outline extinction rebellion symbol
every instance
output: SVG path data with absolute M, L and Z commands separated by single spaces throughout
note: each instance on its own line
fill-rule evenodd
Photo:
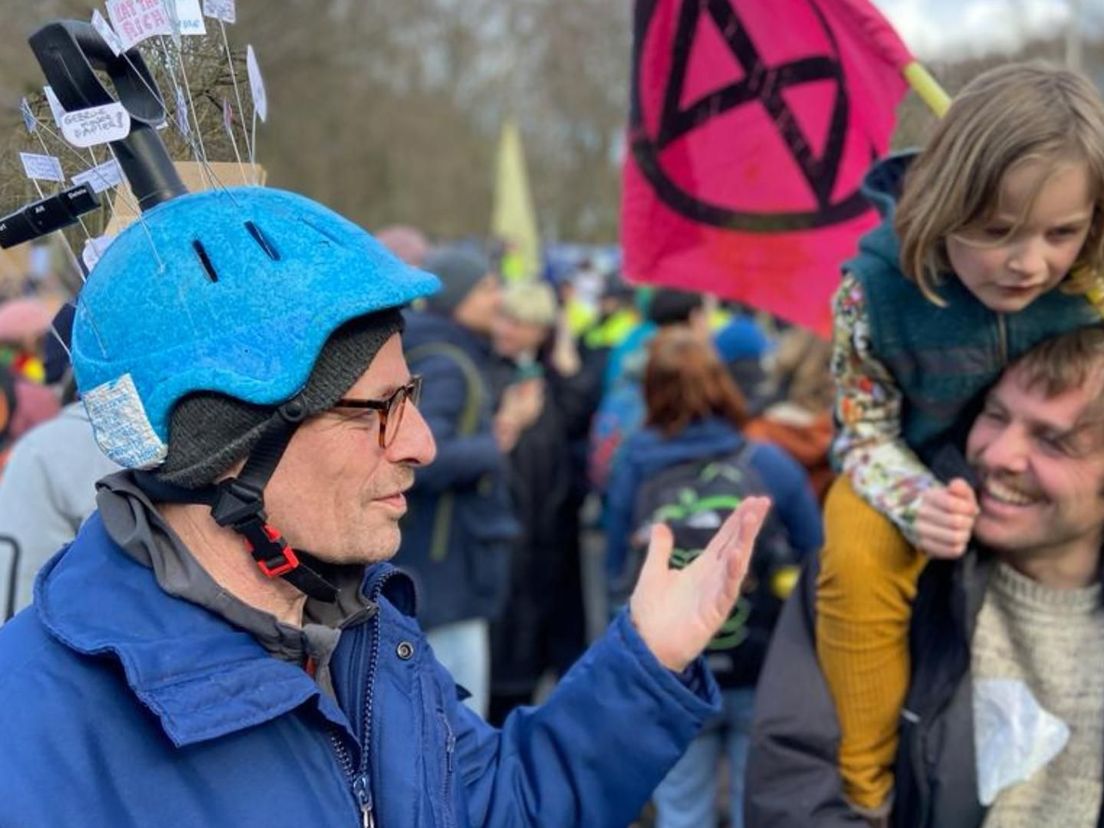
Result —
M 662 201 L 674 211 L 694 221 L 721 228 L 756 233 L 775 233 L 818 228 L 855 218 L 871 208 L 857 189 L 837 200 L 832 201 L 847 136 L 849 103 L 835 37 L 817 8 L 810 3 L 832 52 L 768 65 L 733 5 L 734 0 L 682 0 L 673 43 L 649 45 L 670 50 L 670 67 L 661 101 L 644 99 L 645 46 L 661 0 L 638 0 L 635 24 L 630 123 L 631 149 L 635 161 Z M 692 194 L 665 163 L 664 150 L 680 139 L 691 141 L 715 119 L 740 107 L 761 107 L 769 117 L 812 194 L 813 210 L 806 204 L 791 211 L 737 209 Z M 695 48 L 702 13 L 708 14 L 743 75 L 686 106 L 682 102 L 688 70 Z M 818 156 L 783 93 L 788 89 L 828 80 L 834 90 L 826 136 Z M 738 152 L 738 139 L 733 137 L 731 152 Z M 659 116 L 645 118 L 645 104 L 650 117 L 659 106 Z M 869 151 L 871 161 L 878 156 L 872 144 Z

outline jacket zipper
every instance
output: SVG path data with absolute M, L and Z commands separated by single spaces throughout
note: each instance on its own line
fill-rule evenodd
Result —
M 352 760 L 347 749 L 342 743 L 339 735 L 333 729 L 330 733 L 330 739 L 343 771 L 350 785 L 361 812 L 361 828 L 375 828 L 373 805 L 370 786 L 365 773 L 358 774 L 353 766 Z
M 384 585 L 394 573 L 384 575 L 374 587 L 369 598 L 378 605 L 371 622 L 374 626 L 372 648 L 367 675 L 368 676 L 363 723 L 363 742 L 361 746 L 361 759 L 359 768 L 354 768 L 352 759 L 336 730 L 331 730 L 330 739 L 342 769 L 345 774 L 361 812 L 361 828 L 376 828 L 369 764 L 369 760 L 374 692 L 374 681 L 379 659 L 381 626 L 378 600 Z
M 1005 316 L 1002 312 L 997 314 L 1000 366 L 1003 368 L 1008 362 L 1008 350 L 1007 333 Z
M 451 795 L 452 779 L 454 771 L 454 756 L 456 741 L 454 733 L 445 711 L 439 709 L 438 714 L 444 727 L 446 735 L 446 770 L 444 783 L 443 796 L 445 807 L 443 815 L 447 827 L 455 824 L 452 818 Z

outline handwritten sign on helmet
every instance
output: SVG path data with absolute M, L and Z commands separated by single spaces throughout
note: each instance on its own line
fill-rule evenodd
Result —
M 74 146 L 84 148 L 123 139 L 130 133 L 131 121 L 129 113 L 122 104 L 114 102 L 101 106 L 66 112 L 60 118 L 60 126 L 65 139 Z

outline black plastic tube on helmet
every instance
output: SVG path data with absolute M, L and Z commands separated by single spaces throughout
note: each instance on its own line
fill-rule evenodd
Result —
M 138 50 L 133 48 L 117 57 L 90 23 L 68 20 L 48 23 L 30 36 L 29 43 L 47 79 L 63 108 L 70 111 L 99 106 L 119 101 L 131 115 L 131 132 L 126 138 L 110 143 L 142 212 L 187 192 L 155 127 L 165 119 L 165 107 L 152 76 Z M 115 91 L 114 97 L 95 72 L 103 71 L 110 79 Z

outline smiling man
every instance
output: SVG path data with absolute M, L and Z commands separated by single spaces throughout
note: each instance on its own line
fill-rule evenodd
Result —
M 0 630 L 0 824 L 16 826 L 377 826 L 624 826 L 718 705 L 718 692 L 698 655 L 734 605 L 766 502 L 753 499 L 725 525 L 697 566 L 669 572 L 670 533 L 659 529 L 632 603 L 540 708 L 518 711 L 497 731 L 459 703 L 459 691 L 417 625 L 411 579 L 386 563 L 400 547 L 407 489 L 436 456 L 435 441 L 419 408 L 421 380 L 411 374 L 402 350 L 403 306 L 438 289 L 437 278 L 399 262 L 364 231 L 320 205 L 290 193 L 254 187 L 173 197 L 158 204 L 112 241 L 79 296 L 71 346 L 75 374 L 100 447 L 127 470 L 100 482 L 97 509 L 74 541 L 45 565 L 36 583 L 34 604 Z
M 966 457 L 977 485 L 979 509 L 972 548 L 961 561 L 930 561 L 919 583 L 912 621 L 912 681 L 902 715 L 892 818 L 879 824 L 949 828 L 1035 825 L 1098 826 L 1104 818 L 1104 669 L 1104 605 L 1101 590 L 1101 548 L 1104 541 L 1104 329 L 1093 326 L 1043 342 L 1010 367 L 989 393 L 966 439 Z M 808 572 L 778 627 L 761 683 L 749 775 L 749 826 L 860 825 L 866 820 L 843 800 L 836 764 L 839 734 L 832 706 L 811 645 L 814 620 Z
M 1095 328 L 1045 343 L 1006 374 L 990 393 L 968 436 L 966 456 L 978 476 L 979 513 L 973 533 L 976 541 L 995 550 L 1003 561 L 1037 582 L 1059 589 L 1084 587 L 1097 581 L 1104 521 L 1104 361 L 1104 352 L 1098 352 L 1101 331 Z

